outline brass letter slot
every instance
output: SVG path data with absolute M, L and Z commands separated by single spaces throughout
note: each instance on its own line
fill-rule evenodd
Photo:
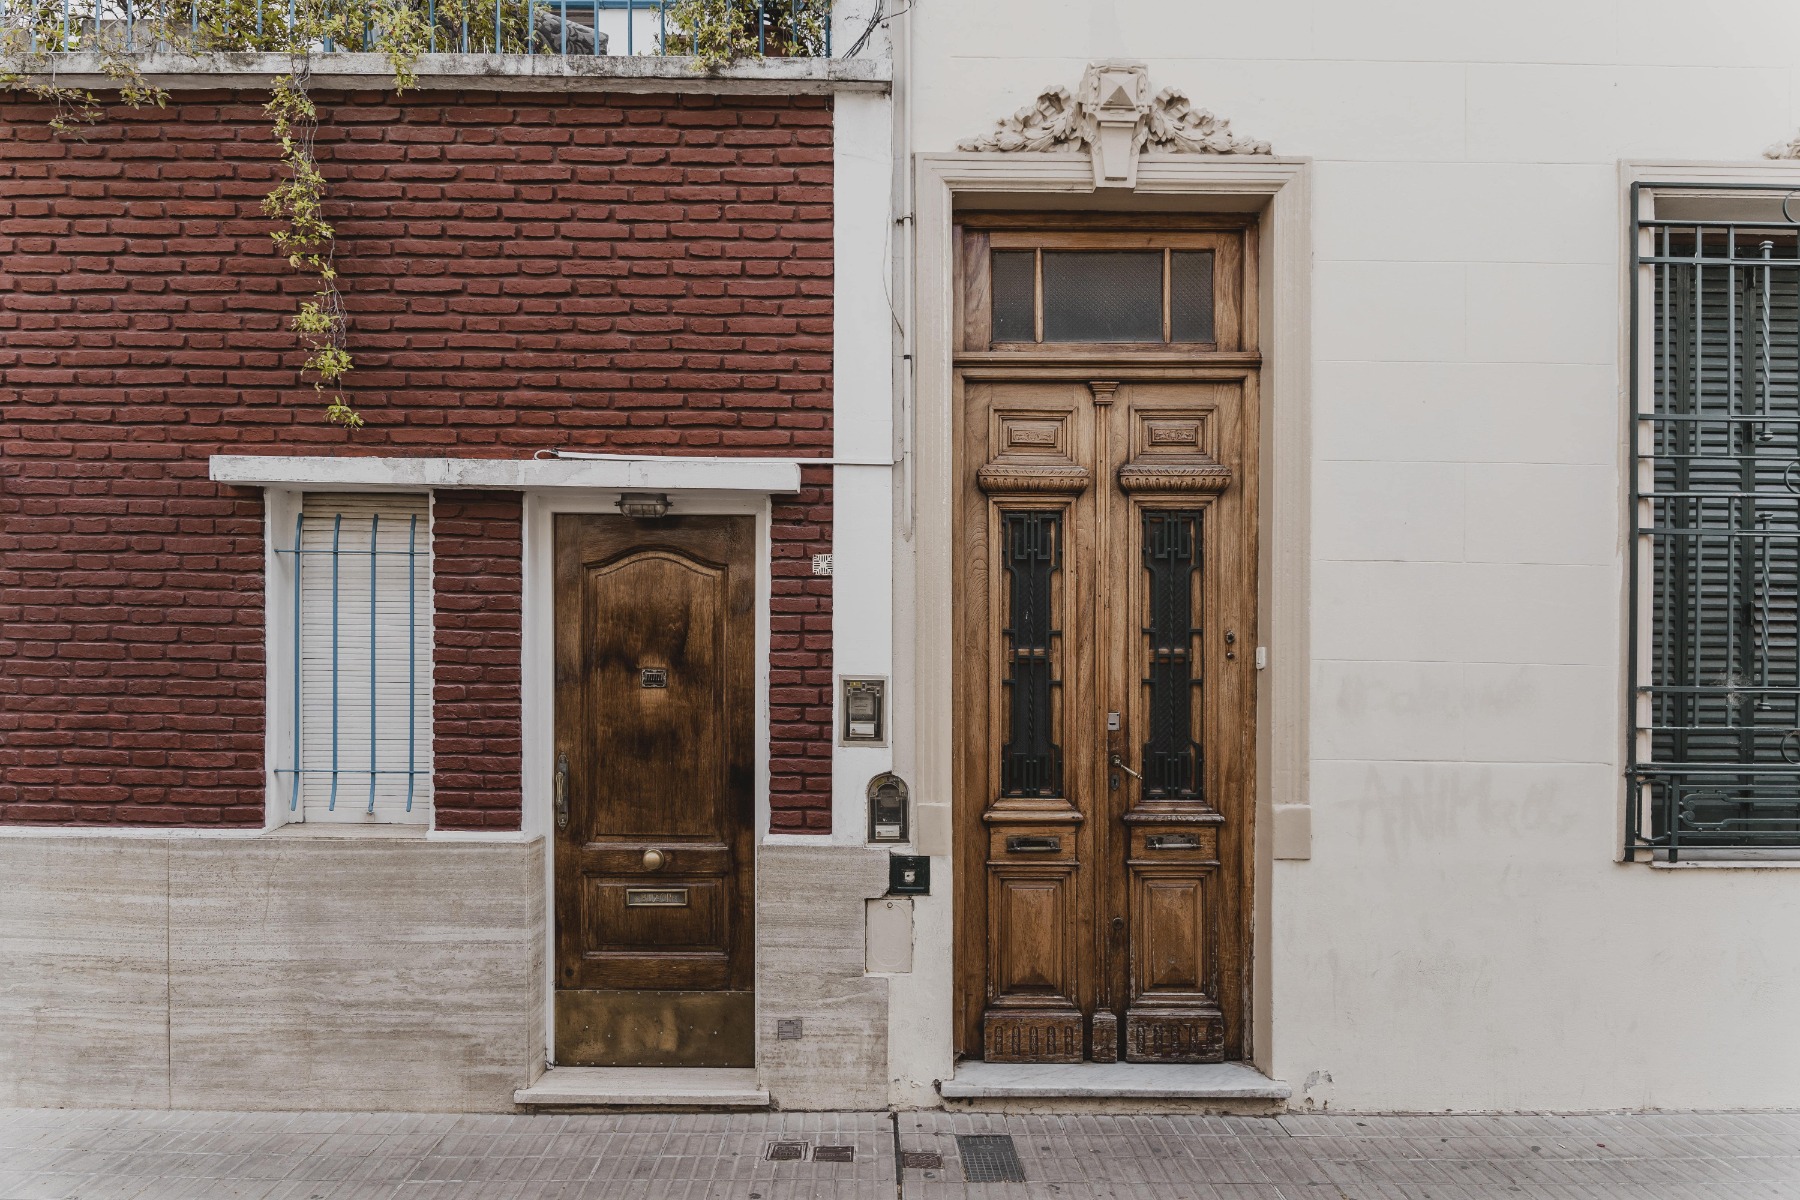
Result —
M 1056 836 L 1013 836 L 1006 839 L 1006 848 L 1009 853 L 1059 853 L 1061 848 L 1061 838 Z
M 667 889 L 627 888 L 625 901 L 626 907 L 686 907 L 689 903 L 687 888 Z
M 1194 850 L 1199 848 L 1200 844 L 1199 838 L 1192 834 L 1163 834 L 1146 836 L 1146 848 L 1150 850 Z

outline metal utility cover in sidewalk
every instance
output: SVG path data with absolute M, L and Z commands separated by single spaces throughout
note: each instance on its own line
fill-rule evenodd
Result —
M 1012 1137 L 1008 1135 L 955 1135 L 965 1182 L 1026 1182 L 1026 1177 Z

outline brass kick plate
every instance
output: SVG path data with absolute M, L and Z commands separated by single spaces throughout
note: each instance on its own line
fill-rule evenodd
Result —
M 602 1066 L 741 1067 L 755 1066 L 755 1004 L 753 992 L 705 992 L 666 990 L 556 990 L 556 1058 L 559 1064 Z

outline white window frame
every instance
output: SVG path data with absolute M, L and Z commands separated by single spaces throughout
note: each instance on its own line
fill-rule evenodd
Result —
M 366 833 L 389 836 L 424 836 L 435 826 L 435 790 L 428 785 L 434 774 L 434 720 L 433 705 L 435 653 L 420 665 L 419 700 L 424 710 L 424 730 L 415 757 L 416 770 L 429 783 L 409 814 L 393 819 L 379 812 L 369 815 L 353 793 L 367 785 L 367 776 L 358 763 L 344 773 L 351 786 L 337 814 L 328 820 L 307 820 L 304 803 L 291 807 L 294 798 L 295 690 L 300 664 L 295 661 L 295 556 L 292 551 L 297 519 L 309 494 L 322 493 L 366 495 L 401 494 L 426 497 L 427 520 L 420 536 L 424 596 L 435 597 L 433 545 L 435 493 L 426 489 L 372 489 L 325 485 L 305 488 L 267 488 L 264 493 L 265 661 L 265 832 L 288 826 L 320 834 Z M 428 643 L 435 648 L 435 603 L 429 603 L 417 617 L 428 629 Z

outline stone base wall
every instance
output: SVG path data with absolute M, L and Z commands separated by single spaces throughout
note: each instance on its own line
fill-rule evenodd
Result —
M 759 1078 L 777 1108 L 806 1110 L 883 1109 L 888 1105 L 888 980 L 865 974 L 865 901 L 886 891 L 886 850 L 778 845 L 759 848 L 757 875 L 757 985 Z M 776 1037 L 778 1020 L 799 1018 L 801 1035 L 793 1040 Z
M 474 844 L 277 834 L 258 838 L 0 837 L 0 1106 L 503 1111 L 543 1059 L 543 844 Z
M 233 1110 L 508 1111 L 545 1062 L 545 843 L 447 843 L 420 839 L 325 836 L 310 832 L 246 838 L 0 835 L 0 1108 L 46 1106 Z M 885 888 L 886 853 L 845 847 L 765 846 L 758 850 L 758 1074 L 777 1108 L 805 1110 L 883 1109 L 887 1105 L 888 981 L 865 974 L 865 902 Z M 777 1038 L 777 1020 L 799 1018 L 800 1038 Z

